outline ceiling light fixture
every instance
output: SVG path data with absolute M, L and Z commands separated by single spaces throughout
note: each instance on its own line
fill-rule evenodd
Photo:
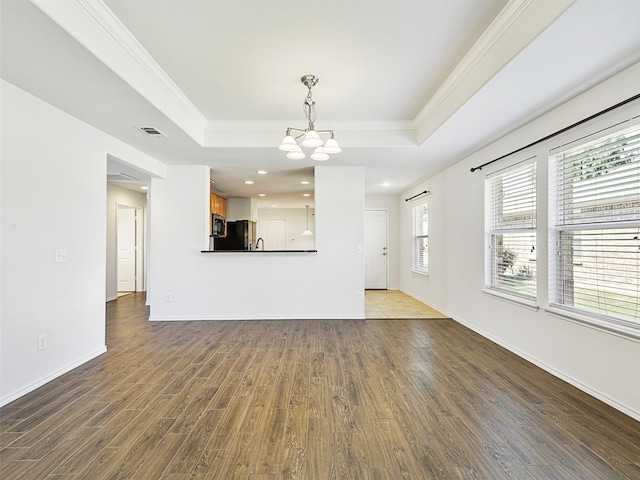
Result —
M 287 152 L 287 158 L 295 160 L 305 158 L 305 154 L 302 150 L 302 146 L 316 149 L 311 155 L 312 160 L 323 161 L 329 159 L 329 155 L 341 152 L 342 151 L 334 137 L 333 130 L 315 130 L 314 123 L 317 115 L 315 107 L 315 102 L 312 97 L 312 87 L 318 83 L 319 79 L 314 75 L 305 75 L 301 78 L 301 82 L 308 88 L 308 93 L 303 103 L 303 108 L 308 124 L 307 129 L 300 129 L 291 127 L 287 128 L 285 137 L 279 147 L 279 149 Z M 319 134 L 327 134 L 330 136 L 324 143 Z M 293 134 L 299 134 L 294 138 Z
M 308 220 L 309 216 L 309 205 L 305 205 L 306 209 L 306 228 L 302 233 L 301 235 L 306 236 L 310 236 L 314 234 L 309 230 Z

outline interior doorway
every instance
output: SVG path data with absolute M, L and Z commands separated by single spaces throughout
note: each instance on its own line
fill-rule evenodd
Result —
M 258 223 L 258 236 L 262 238 L 264 243 L 263 246 L 265 250 L 286 250 L 286 219 L 260 219 Z
M 143 247 L 143 209 L 124 205 L 117 204 L 116 217 L 117 284 L 117 290 L 118 296 L 128 293 L 144 290 Z
M 388 210 L 375 210 L 365 210 L 365 289 L 379 289 L 386 290 L 388 287 Z

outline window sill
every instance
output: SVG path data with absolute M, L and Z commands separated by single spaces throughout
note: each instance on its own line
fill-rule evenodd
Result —
M 640 342 L 640 329 L 620 323 L 610 321 L 593 316 L 583 314 L 559 307 L 551 306 L 542 308 L 547 314 L 558 318 L 582 325 L 610 334 L 638 342 Z
M 496 298 L 500 300 L 504 301 L 536 311 L 540 308 L 536 301 L 531 300 L 520 297 L 514 295 L 510 295 L 506 293 L 499 291 L 486 288 L 480 290 L 485 294 Z
M 418 270 L 412 269 L 412 272 L 418 274 L 425 276 L 429 276 L 429 272 L 420 271 Z

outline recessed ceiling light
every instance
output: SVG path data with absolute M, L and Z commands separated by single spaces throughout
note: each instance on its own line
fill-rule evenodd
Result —
M 267 174 L 268 172 L 264 170 L 257 170 L 257 172 L 255 173 L 262 175 Z
M 250 185 L 250 184 L 254 184 L 254 181 L 251 180 L 247 180 L 243 183 Z
M 388 182 L 383 182 L 382 185 L 383 187 L 387 187 L 391 184 Z
M 304 185 L 307 185 L 311 183 L 308 181 L 301 181 L 300 183 Z
M 308 193 L 304 193 L 303 195 L 304 197 L 308 197 L 312 194 Z
M 271 207 L 275 207 L 274 208 L 278 206 L 277 204 L 272 204 Z
M 267 194 L 261 193 L 259 194 L 258 195 L 258 196 L 263 197 L 267 196 L 265 195 Z
M 140 188 L 143 190 L 148 190 L 148 187 L 146 186 L 141 186 Z

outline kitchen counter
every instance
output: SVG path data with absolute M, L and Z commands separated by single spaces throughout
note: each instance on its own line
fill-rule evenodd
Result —
M 258 254 L 265 253 L 317 253 L 317 250 L 201 250 L 201 253 L 252 253 L 250 254 L 256 253 L 260 253 Z

